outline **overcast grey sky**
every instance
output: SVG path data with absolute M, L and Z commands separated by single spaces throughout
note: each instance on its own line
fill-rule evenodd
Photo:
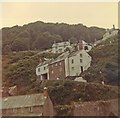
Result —
M 23 25 L 32 22 L 40 21 L 47 22 L 51 22 L 55 23 L 56 22 L 60 22 L 58 23 L 64 22 L 69 24 L 73 24 L 82 23 L 87 26 L 97 26 L 107 28 L 111 28 L 114 23 L 117 27 L 118 25 L 118 3 L 116 2 L 74 2 L 75 3 L 71 2 L 47 2 L 3 2 L 5 3 L 1 3 L 2 15 L 2 23 L 0 27 L 10 26 L 19 25 Z

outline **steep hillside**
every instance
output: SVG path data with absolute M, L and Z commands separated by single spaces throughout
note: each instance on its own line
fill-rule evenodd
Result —
M 75 42 L 79 40 L 84 40 L 87 42 L 94 42 L 95 39 L 100 40 L 105 32 L 105 29 L 96 27 L 87 27 L 81 24 L 71 25 L 63 23 L 46 23 L 39 21 L 38 21 L 34 23 L 30 23 L 22 26 L 18 26 L 2 28 L 2 40 L 3 46 L 2 44 L 3 52 L 4 53 L 13 51 L 17 51 L 34 50 L 43 50 L 51 47 L 54 41 L 58 42 L 63 41 L 70 40 L 71 42 Z
M 5 84 L 7 86 L 17 85 L 21 85 L 25 86 L 31 84 L 32 84 L 32 82 L 36 80 L 36 75 L 35 71 L 36 67 L 39 63 L 40 58 L 41 59 L 44 60 L 44 58 L 54 58 L 58 55 L 50 53 L 42 53 L 40 54 L 36 51 L 20 51 L 22 52 L 12 53 L 8 55 L 3 55 L 2 60 L 2 77 L 3 85 Z
M 119 38 L 116 34 L 116 36 L 114 36 L 110 38 L 109 38 L 105 41 L 104 41 L 97 46 L 93 48 L 93 49 L 90 53 L 90 54 L 92 57 L 92 64 L 90 68 L 82 74 L 83 77 L 89 81 L 87 82 L 101 82 L 103 79 L 107 85 L 108 84 L 117 85 L 118 83 L 118 78 L 119 80 L 118 75 L 119 71 L 118 68 L 118 64 L 120 61 L 118 58 L 118 44 Z
M 65 105 L 72 104 L 74 102 L 82 102 L 89 101 L 106 100 L 113 99 L 118 97 L 118 88 L 116 87 L 105 85 L 93 83 L 85 83 L 77 82 L 70 80 L 49 80 L 41 83 L 37 82 L 35 82 L 31 84 L 28 86 L 24 87 L 19 93 L 20 94 L 29 94 L 38 93 L 42 92 L 44 87 L 46 87 L 48 88 L 48 92 L 55 106 L 56 105 Z

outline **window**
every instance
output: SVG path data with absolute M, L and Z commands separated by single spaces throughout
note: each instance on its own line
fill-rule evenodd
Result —
M 54 65 L 57 66 L 57 63 Z
M 80 54 L 80 57 L 82 57 L 82 54 Z
M 72 67 L 72 70 L 74 70 L 74 67 Z
M 13 113 L 15 113 L 15 108 L 13 108 Z
M 73 65 L 74 61 L 73 58 L 71 62 Z
M 44 71 L 46 68 L 47 67 L 44 67 Z
M 60 54 L 62 51 L 62 49 L 59 49 Z
M 52 69 L 51 73 L 53 74 L 54 72 Z
M 40 68 L 38 68 L 38 72 L 40 72 Z
M 77 76 L 80 74 L 76 73 L 76 77 Z
M 80 59 L 80 63 L 82 63 L 82 59 Z
M 60 61 L 59 65 L 63 64 L 61 63 Z
M 81 72 L 83 72 L 83 66 L 81 66 Z
M 84 50 L 88 50 L 88 46 L 86 46 L 85 45 Z
M 29 112 L 33 112 L 33 107 L 29 107 Z
M 52 67 L 53 69 L 53 64 Z

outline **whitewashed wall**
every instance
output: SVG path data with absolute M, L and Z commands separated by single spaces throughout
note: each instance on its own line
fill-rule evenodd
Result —
M 57 43 L 53 44 L 52 49 L 52 53 L 60 53 L 64 52 L 64 51 L 67 47 L 71 47 L 70 44 L 70 42 L 60 42 L 62 43 Z M 57 48 L 56 49 L 56 47 L 57 47 Z
M 103 39 L 101 40 L 105 40 L 109 38 L 118 34 L 118 30 L 115 30 L 111 32 L 111 34 L 108 33 L 110 32 L 108 32 L 103 35 Z
M 69 58 L 69 73 L 70 71 L 69 75 L 71 76 L 75 76 L 80 74 L 81 72 L 81 66 L 83 66 L 83 71 L 88 69 L 90 67 L 91 61 L 91 57 L 85 50 L 81 50 L 77 55 L 70 57 Z M 72 63 L 72 58 L 74 61 L 73 65 Z M 81 64 L 80 59 L 82 59 L 82 63 Z M 82 54 L 82 57 L 80 57 L 80 54 Z
M 48 64 L 43 65 L 41 66 L 36 68 L 36 75 L 38 76 L 42 74 L 48 73 Z M 38 70 L 40 67 L 40 73 Z M 44 68 L 45 66 L 45 70 Z

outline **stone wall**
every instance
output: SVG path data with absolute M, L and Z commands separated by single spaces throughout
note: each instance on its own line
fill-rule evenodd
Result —
M 42 115 L 43 111 L 43 107 L 41 106 L 34 106 L 36 107 L 32 107 L 32 109 L 29 107 L 20 108 L 16 108 L 12 109 L 13 108 L 9 109 L 5 109 L 5 111 L 3 108 L 2 112 L 2 116 L 35 116 L 33 115 L 37 116 Z
M 111 100 L 107 101 L 102 101 L 90 102 L 78 103 L 80 104 L 76 103 L 74 105 L 73 112 L 73 116 L 109 116 L 113 115 L 114 116 L 118 116 L 118 100 Z
M 118 116 L 118 100 L 114 99 L 114 100 L 105 101 L 101 101 L 89 102 L 74 103 L 71 105 L 60 105 L 55 107 L 55 115 L 58 116 Z

